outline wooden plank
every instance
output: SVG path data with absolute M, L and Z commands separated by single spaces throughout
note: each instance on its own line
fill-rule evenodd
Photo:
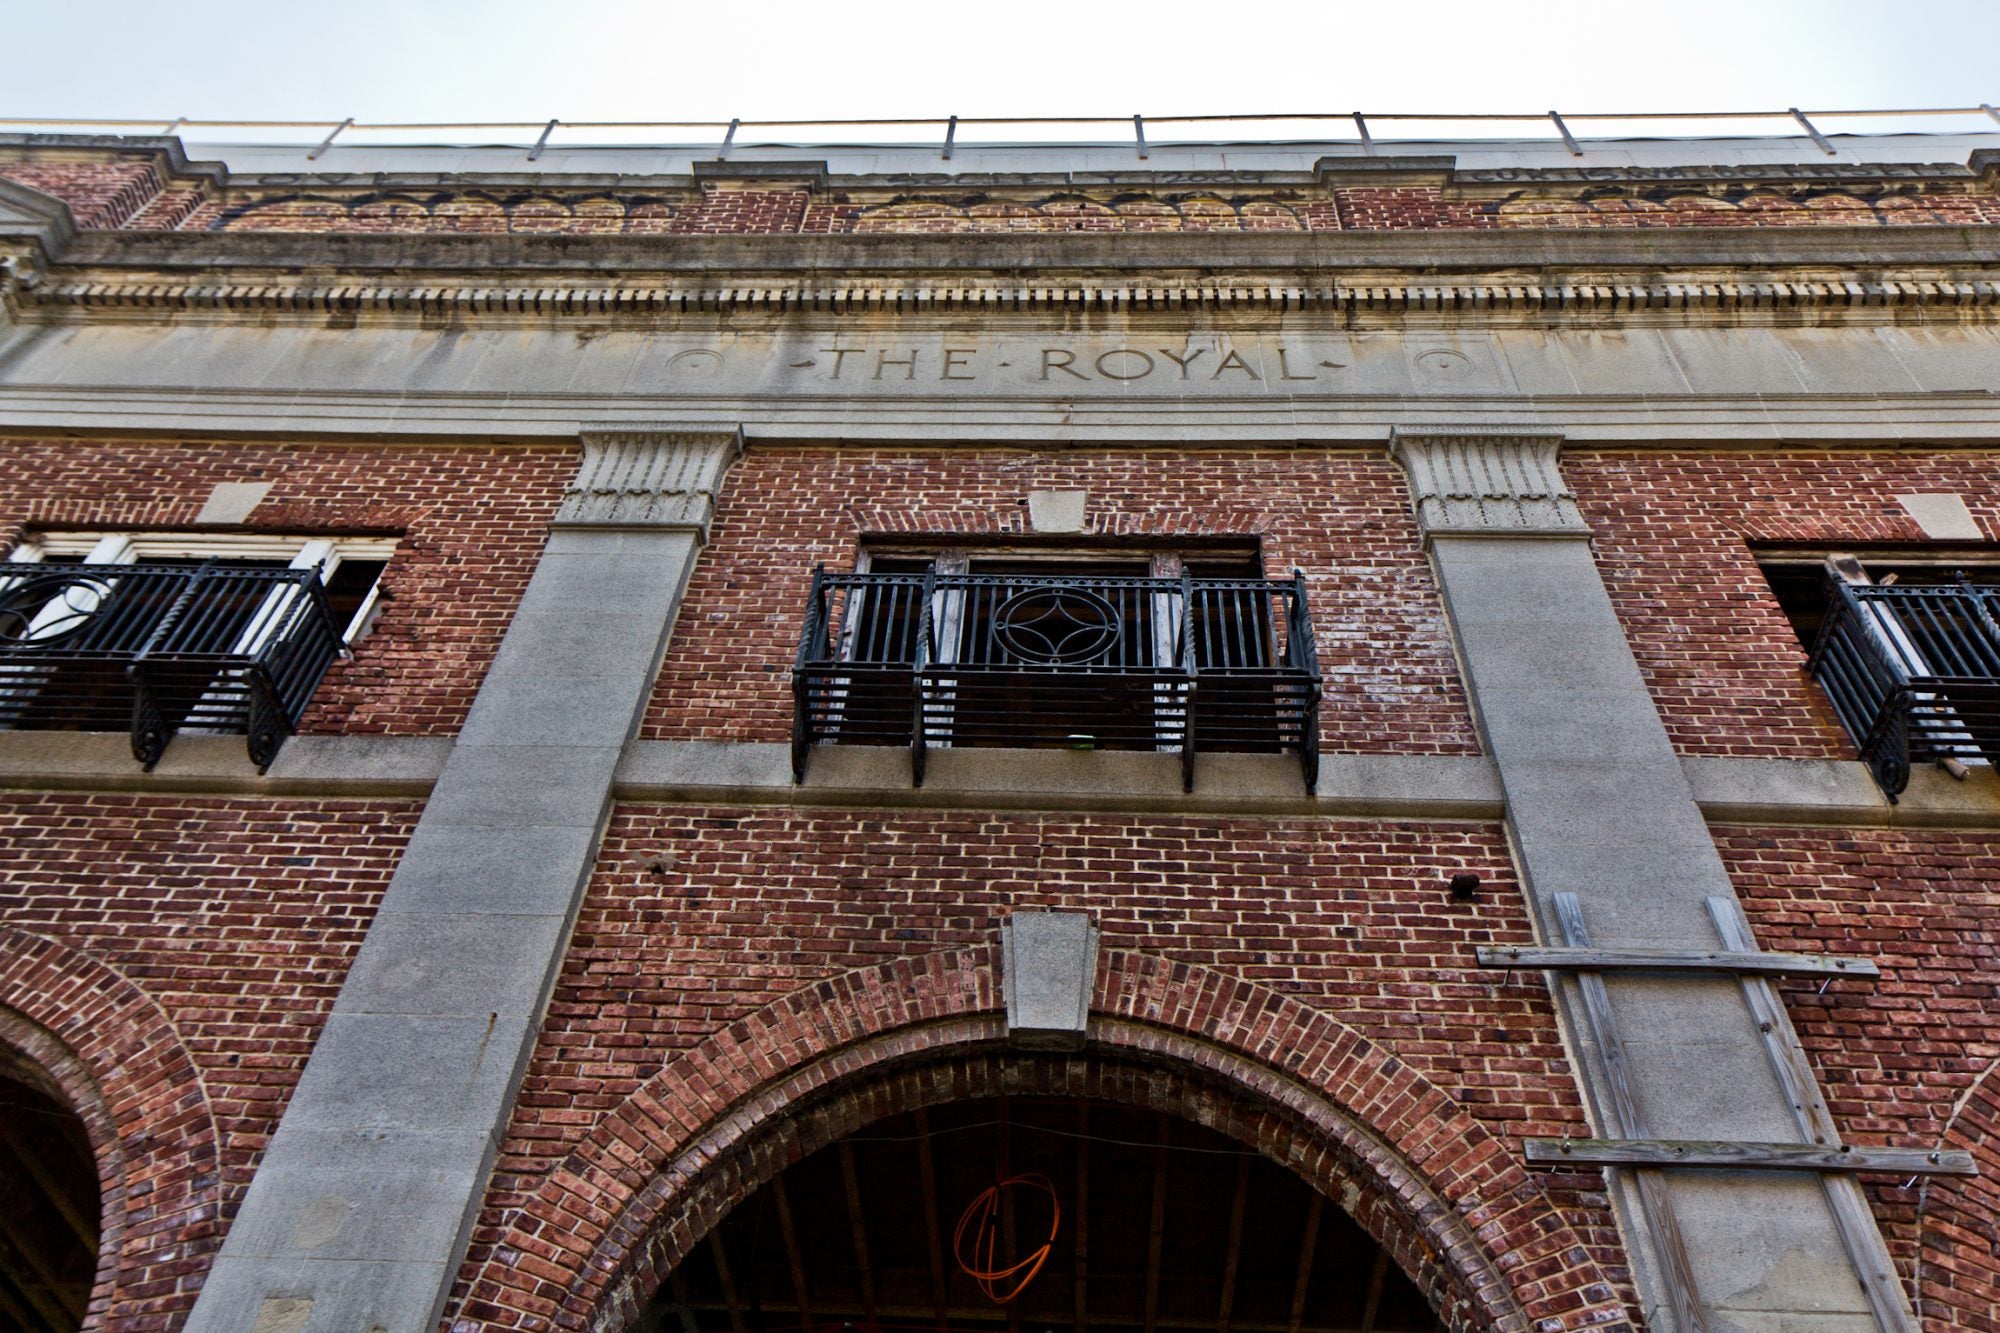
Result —
M 929 1260 L 936 1320 L 941 1327 L 948 1322 L 948 1292 L 943 1255 L 933 1154 L 927 1111 L 919 1107 L 914 1116 L 917 1130 L 921 1185 L 924 1206 Z
M 1864 958 L 1750 951 L 1563 948 L 1540 946 L 1479 946 L 1476 950 L 1478 965 L 1484 968 L 1555 970 L 1668 971 L 1768 975 L 1880 977 L 1878 965 Z
M 1389 1263 L 1389 1256 L 1386 1248 L 1378 1248 L 1370 1275 L 1360 1329 L 1360 1333 L 1375 1333 L 1375 1325 L 1379 1310 Z
M 1076 1140 L 1075 1177 L 1073 1207 L 1074 1261 L 1073 1321 L 1075 1333 L 1084 1333 L 1088 1325 L 1087 1279 L 1088 1275 L 1089 1101 L 1079 1099 L 1076 1108 Z
M 1246 1211 L 1251 1159 L 1247 1153 L 1239 1157 L 1230 1217 L 1216 1333 L 1230 1333 L 1235 1293 L 1240 1266 L 1242 1230 Z
M 1880 1329 L 1887 1333 L 1920 1333 L 1858 1180 L 1851 1174 L 1822 1173 L 1820 1181 L 1836 1226 Z M 1771 1064 L 1805 1141 L 1834 1146 L 1841 1142 L 1837 1126 L 1819 1091 L 1815 1074 L 1773 984 L 1763 976 L 1740 977 L 1741 989 L 1764 1041 Z M 1748 923 L 1734 897 L 1713 896 L 1706 900 L 1710 915 L 1726 947 L 1737 952 L 1757 949 Z
M 1645 1226 L 1659 1261 L 1661 1283 L 1679 1327 L 1692 1333 L 1712 1333 L 1701 1302 L 1688 1253 L 1663 1175 L 1656 1169 L 1634 1171 L 1633 1180 Z M 1604 1115 L 1614 1133 L 1636 1139 L 1644 1134 L 1628 1057 L 1619 1034 L 1601 971 L 1582 970 L 1574 974 L 1587 1023 L 1598 1052 L 1607 1093 Z M 1551 901 L 1564 944 L 1575 949 L 1590 946 L 1579 898 L 1573 893 L 1553 893 Z
M 733 1274 L 727 1259 L 722 1237 L 722 1229 L 719 1225 L 712 1229 L 708 1238 L 723 1294 L 732 1333 L 746 1333 L 747 1327 Z
M 1300 1333 L 1325 1202 L 1325 1196 L 1314 1190 L 1301 1239 L 1287 1329 L 1289 1333 Z
M 674 1299 L 674 1313 L 678 1319 L 682 1333 L 701 1333 L 700 1324 L 689 1302 L 689 1292 L 681 1268 L 677 1267 L 668 1274 L 668 1284 Z
M 1937 1175 L 1970 1176 L 1978 1174 L 1970 1152 L 1955 1150 L 1872 1148 L 1842 1145 L 1642 1139 L 1561 1139 L 1533 1138 L 1525 1140 L 1527 1163 L 1540 1166 L 1627 1166 L 1848 1172 L 1873 1171 L 1903 1175 Z
M 876 1322 L 876 1300 L 874 1279 L 851 1140 L 841 1139 L 837 1148 L 849 1216 L 852 1240 L 858 1268 L 864 1311 L 869 1322 Z
M 84 1216 L 38 1156 L 23 1143 L 12 1127 L 0 1125 L 0 1143 L 13 1157 L 76 1236 L 94 1253 L 98 1248 L 99 1238 L 96 1219 Z
M 807 1272 L 798 1240 L 783 1174 L 774 1176 L 769 1186 L 773 1193 L 794 1289 L 797 1310 L 801 1317 L 800 1322 L 808 1326 L 816 1323 L 811 1310 Z
M 997 1100 L 996 1161 L 998 1178 L 1005 1179 L 1012 1175 L 1011 1143 L 1011 1105 L 1008 1097 L 1002 1096 Z M 1020 1254 L 1017 1244 L 1016 1216 L 1013 1204 L 1014 1193 L 1010 1188 L 1000 1191 L 999 1203 L 1003 1245 L 1007 1263 L 1012 1263 Z M 1021 1333 L 1021 1302 L 1018 1298 L 1007 1302 L 1005 1307 L 1008 1333 Z
M 16 1303 L 4 1279 L 4 1275 L 0 1275 L 0 1318 L 7 1320 L 5 1327 L 20 1330 L 24 1333 L 38 1333 L 58 1326 L 46 1323 L 39 1316 L 31 1315 L 26 1306 Z
M 69 1291 L 53 1271 L 10 1214 L 0 1210 L 0 1238 L 6 1241 L 6 1251 L 0 1251 L 0 1260 L 10 1251 L 16 1260 L 11 1275 L 20 1295 L 55 1329 L 75 1328 L 84 1315 L 87 1299 Z
M 926 1306 L 907 1306 L 884 1302 L 879 1309 L 886 1326 L 893 1320 L 898 1328 L 917 1330 L 921 1333 L 950 1333 L 954 1329 L 990 1328 L 996 1313 L 990 1303 L 951 1308 L 947 1325 L 941 1330 L 927 1322 L 931 1314 Z M 1162 1312 L 1159 1323 L 1161 1333 L 1214 1333 L 1213 1317 L 1191 1311 L 1178 1311 L 1170 1301 Z M 864 1329 L 859 1302 L 836 1302 L 828 1305 L 823 1295 L 815 1311 L 819 1327 L 853 1323 L 856 1333 L 871 1333 Z M 776 1302 L 763 1306 L 768 1333 L 809 1333 L 788 1302 Z M 1268 1320 L 1238 1320 L 1233 1326 L 1235 1333 L 1287 1333 L 1287 1324 L 1282 1317 Z M 1303 1333 L 1364 1333 L 1359 1324 L 1351 1323 L 1308 1325 Z M 719 1312 L 720 1306 L 698 1305 L 697 1312 Z M 1040 1332 L 1029 1315 L 1029 1327 Z M 1379 1328 L 1369 1333 L 1383 1333 Z
M 1165 1113 L 1159 1113 L 1156 1118 L 1156 1147 L 1154 1157 L 1143 1319 L 1144 1333 L 1157 1333 L 1159 1284 L 1167 1199 L 1167 1153 L 1171 1130 L 1171 1120 Z

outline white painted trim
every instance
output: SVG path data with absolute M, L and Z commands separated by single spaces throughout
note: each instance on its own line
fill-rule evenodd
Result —
M 251 560 L 260 559 L 295 561 L 310 542 L 324 544 L 331 560 L 325 573 L 344 560 L 391 560 L 400 539 L 393 537 L 329 537 L 319 534 L 211 534 L 164 532 L 115 534 L 130 544 L 137 560 L 207 558 Z M 30 541 L 46 556 L 87 555 L 106 534 L 99 532 L 59 530 L 39 532 Z

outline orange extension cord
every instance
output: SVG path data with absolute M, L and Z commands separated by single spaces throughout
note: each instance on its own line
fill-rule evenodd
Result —
M 1056 1189 L 1048 1178 L 1038 1173 L 1025 1173 L 1001 1179 L 974 1199 L 958 1222 L 953 1235 L 953 1255 L 962 1270 L 976 1282 L 984 1294 L 997 1305 L 1012 1302 L 1033 1281 L 1051 1253 L 1060 1226 L 1061 1212 Z M 1005 1191 L 1016 1186 L 1029 1186 L 1048 1195 L 1052 1212 L 1048 1238 L 1037 1249 L 1009 1267 L 996 1268 L 1001 1202 Z M 968 1230 L 972 1230 L 973 1257 L 967 1259 L 966 1242 Z M 1018 1275 L 1018 1281 L 1001 1295 L 999 1285 Z

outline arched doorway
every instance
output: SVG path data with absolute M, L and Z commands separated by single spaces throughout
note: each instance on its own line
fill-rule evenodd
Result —
M 949 1329 L 956 1333 L 1180 1333 L 1430 1333 L 1444 1326 L 1410 1279 L 1344 1210 L 1270 1157 L 1231 1138 L 1168 1112 L 1084 1096 L 1000 1095 L 953 1101 L 877 1120 L 789 1165 L 737 1205 L 668 1276 L 639 1320 L 642 1333 L 779 1333 Z
M 98 1175 L 84 1122 L 32 1070 L 12 1061 L 0 1050 L 0 1326 L 28 1333 L 74 1333 L 84 1322 L 96 1273 L 99 1242 L 100 1195 Z

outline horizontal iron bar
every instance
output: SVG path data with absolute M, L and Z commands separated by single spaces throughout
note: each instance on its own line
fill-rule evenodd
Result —
M 1525 1141 L 1526 1161 L 1533 1166 L 1628 1166 L 1817 1171 L 1876 1171 L 1905 1175 L 1973 1176 L 1979 1174 L 1969 1151 L 1805 1144 L 1644 1139 L 1564 1139 L 1532 1138 Z
M 1869 959 L 1784 953 L 1736 953 L 1725 950 L 1675 950 L 1522 946 L 1481 946 L 1475 949 L 1479 966 L 1486 968 L 1627 971 L 1685 971 L 1759 975 L 1806 975 L 1879 977 L 1879 967 Z
M 1131 116 L 1028 115 L 1003 117 L 946 117 L 741 119 L 741 126 L 753 128 L 833 128 L 887 126 L 942 126 L 955 118 L 960 125 L 1131 125 Z M 332 121 L 182 118 L 15 117 L 0 117 L 0 125 L 42 126 L 48 125 L 144 128 L 170 123 L 197 128 L 328 128 Z M 1617 121 L 1791 119 L 1799 113 L 1792 108 L 1726 110 L 1561 112 L 1566 121 Z M 1274 111 L 1161 115 L 1145 114 L 1144 120 L 1155 123 L 1352 122 L 1356 111 Z M 1531 112 L 1365 112 L 1366 120 L 1547 123 L 1549 111 Z M 1813 118 L 1991 115 L 1987 103 L 1968 106 L 1808 109 L 1802 113 Z M 342 126 L 359 131 L 407 131 L 433 129 L 540 129 L 546 121 L 454 122 L 366 122 L 350 118 Z M 563 124 L 576 128 L 724 128 L 730 121 L 595 121 L 560 118 Z

